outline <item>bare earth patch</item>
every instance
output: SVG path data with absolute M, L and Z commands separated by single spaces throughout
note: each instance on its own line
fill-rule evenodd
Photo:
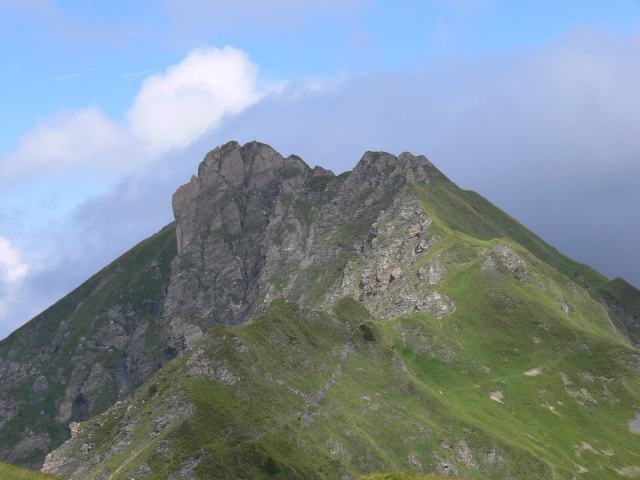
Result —
M 600 452 L 593 447 L 593 446 L 588 443 L 583 441 L 581 446 L 575 445 L 573 446 L 575 455 L 579 457 L 581 456 L 581 450 L 586 450 L 590 451 L 595 454 L 599 454 Z
M 553 413 L 556 415 L 561 416 L 563 415 L 554 407 L 547 402 L 540 404 L 544 407 L 548 409 Z
M 637 413 L 635 419 L 631 419 L 628 423 L 629 428 L 631 432 L 636 434 L 640 434 L 640 413 Z
M 636 477 L 640 476 L 640 467 L 636 466 L 626 466 L 626 467 L 618 469 L 614 468 L 614 469 L 618 474 L 629 477 Z

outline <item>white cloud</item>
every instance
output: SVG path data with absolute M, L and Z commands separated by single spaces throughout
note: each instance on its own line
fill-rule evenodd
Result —
M 152 70 L 142 70 L 144 71 L 126 73 L 121 75 L 121 78 L 125 79 L 128 78 L 137 77 L 152 73 Z
M 228 46 L 223 49 L 203 48 L 191 51 L 182 62 L 168 68 L 165 73 L 151 76 L 144 80 L 141 88 L 126 116 L 128 123 L 116 121 L 94 106 L 59 114 L 43 120 L 20 137 L 17 148 L 5 157 L 0 165 L 0 173 L 15 178 L 52 173 L 86 166 L 99 168 L 104 172 L 115 174 L 130 172 L 138 166 L 154 160 L 171 149 L 186 147 L 216 126 L 225 115 L 237 113 L 257 101 L 260 95 L 257 88 L 258 69 L 243 51 Z
M 15 300 L 16 292 L 29 271 L 29 266 L 22 261 L 22 253 L 20 249 L 16 247 L 12 247 L 10 240 L 0 236 L 0 320 L 6 316 L 9 304 Z
M 245 53 L 228 46 L 223 49 L 211 48 L 194 50 L 179 64 L 168 68 L 165 74 L 150 76 L 144 81 L 132 107 L 127 113 L 132 133 L 143 140 L 155 153 L 164 152 L 175 147 L 186 147 L 216 125 L 224 115 L 237 113 L 253 103 L 259 98 L 256 85 L 258 70 Z
M 128 165 L 123 160 L 131 155 L 124 154 L 134 148 L 131 138 L 123 128 L 96 107 L 89 107 L 83 109 L 61 113 L 55 116 L 41 121 L 32 129 L 23 134 L 19 139 L 17 148 L 3 159 L 1 173 L 11 177 L 24 177 L 46 173 L 55 173 L 65 170 L 90 165 L 111 169 Z
M 124 251 L 133 241 L 122 231 L 123 215 L 113 215 L 114 206 L 93 209 L 90 215 L 76 218 L 68 217 L 71 212 L 80 211 L 106 190 L 113 191 L 112 201 L 121 201 L 119 211 L 134 214 L 131 230 L 145 233 L 133 239 L 140 240 L 171 219 L 170 196 L 179 183 L 175 178 L 188 178 L 189 171 L 179 174 L 183 158 L 193 158 L 187 147 L 215 128 L 224 116 L 236 114 L 259 99 L 258 70 L 243 51 L 227 47 L 223 49 L 203 48 L 190 52 L 183 61 L 144 81 L 124 120 L 113 119 L 95 106 L 65 112 L 43 119 L 19 138 L 15 149 L 3 157 L 0 166 L 0 223 L 3 231 L 21 232 L 23 239 L 36 238 L 24 249 L 26 260 L 22 260 L 22 252 L 0 236 L 0 338 L 70 289 L 111 259 Z M 131 178 L 154 180 L 145 184 L 143 199 L 116 187 Z M 92 226 L 78 236 L 79 224 Z M 277 91 L 282 85 L 272 84 L 266 90 Z M 147 214 L 140 215 L 141 205 L 147 205 Z M 75 261 L 74 267 L 69 269 L 69 258 Z M 207 147 L 200 144 L 196 151 L 204 151 Z M 99 242 L 111 238 L 107 247 Z M 95 261 L 87 260 L 92 254 L 98 255 Z
M 0 281 L 11 283 L 16 283 L 22 280 L 28 272 L 29 266 L 22 262 L 22 253 L 19 248 L 11 246 L 11 241 L 1 236 L 0 237 Z

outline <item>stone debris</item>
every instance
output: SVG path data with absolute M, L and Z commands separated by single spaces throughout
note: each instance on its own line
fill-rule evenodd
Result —
M 504 394 L 500 391 L 495 391 L 490 393 L 490 399 L 494 401 L 502 404 L 503 402 Z
M 628 425 L 629 429 L 632 433 L 639 434 L 640 436 L 640 412 L 638 413 L 637 413 L 635 418 L 629 420 Z
M 526 268 L 526 263 L 515 254 L 508 246 L 501 244 L 497 244 L 490 250 L 496 254 L 498 259 L 506 265 L 514 274 L 521 268 Z
M 569 308 L 565 300 L 561 298 L 558 298 L 554 300 L 554 304 L 555 303 L 562 309 L 564 313 L 569 314 Z
M 481 271 L 487 271 L 498 272 L 497 259 L 493 256 L 488 256 L 484 258 L 480 268 Z
M 613 468 L 617 473 L 623 476 L 632 477 L 636 477 L 640 476 L 640 466 L 624 466 L 626 467 L 618 468 Z
M 561 416 L 563 415 L 552 405 L 547 402 L 540 404 L 544 407 L 548 409 L 553 413 L 556 415 Z
M 414 465 L 420 470 L 422 470 L 422 465 L 418 460 L 416 455 L 415 454 L 411 454 L 407 456 L 407 460 L 408 460 L 410 464 Z
M 103 417 L 98 417 L 91 420 L 90 425 L 95 427 L 100 428 L 106 424 L 107 423 L 107 419 Z M 72 435 L 73 437 L 73 432 Z
M 480 271 L 483 271 L 499 273 L 498 260 L 509 269 L 515 275 L 519 278 L 524 278 L 526 281 L 528 272 L 526 263 L 511 250 L 507 245 L 501 244 L 496 244 L 491 250 L 492 255 L 490 255 L 484 258 L 480 267 Z
M 61 471 L 66 459 L 65 457 L 57 455 L 56 450 L 46 455 L 43 466 L 40 471 L 43 473 L 54 474 L 57 472 Z

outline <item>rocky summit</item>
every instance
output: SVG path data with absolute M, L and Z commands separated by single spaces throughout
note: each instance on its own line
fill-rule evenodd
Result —
M 567 258 L 480 195 L 458 188 L 424 156 L 367 152 L 352 171 L 337 175 L 320 167 L 311 168 L 295 155 L 284 157 L 266 144 L 230 142 L 207 153 L 190 182 L 173 195 L 174 222 L 138 245 L 0 343 L 0 459 L 74 479 L 185 478 L 353 478 L 375 471 L 409 471 L 477 478 L 620 478 L 640 476 L 640 292 L 622 279 L 609 280 L 591 268 Z

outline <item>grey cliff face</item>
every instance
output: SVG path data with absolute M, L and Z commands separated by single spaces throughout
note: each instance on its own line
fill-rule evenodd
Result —
M 304 196 L 305 181 L 309 175 L 308 167 L 296 157 L 285 159 L 270 147 L 251 144 L 241 148 L 234 142 L 210 152 L 199 167 L 199 177 L 193 177 L 190 183 L 179 188 L 172 199 L 176 220 L 179 257 L 172 263 L 172 275 L 163 315 L 176 318 L 203 319 L 204 328 L 220 322 L 236 324 L 242 321 L 248 310 L 253 290 L 274 260 L 268 244 L 279 231 L 287 206 Z M 297 250 L 302 228 L 296 216 L 290 214 L 288 232 L 294 232 L 286 238 L 288 249 Z
M 397 158 L 385 153 L 367 153 L 352 172 L 338 176 L 320 167 L 312 170 L 297 156 L 284 158 L 269 146 L 253 142 L 241 147 L 234 141 L 208 153 L 190 182 L 178 189 L 172 198 L 177 230 L 178 254 L 171 266 L 171 277 L 162 314 L 165 322 L 178 326 L 188 333 L 182 338 L 174 337 L 169 354 L 178 356 L 189 350 L 208 328 L 219 323 L 235 325 L 249 321 L 262 311 L 274 297 L 280 295 L 303 304 L 315 305 L 332 300 L 333 296 L 325 297 L 331 290 L 340 290 L 344 268 L 375 240 L 370 229 L 379 217 L 387 219 L 396 212 L 383 213 L 407 193 L 408 184 L 418 181 L 429 182 L 429 175 L 442 176 L 425 157 L 416 157 L 406 153 Z M 383 294 L 394 270 L 383 266 L 372 288 L 368 277 L 351 293 L 357 297 L 370 298 L 373 292 Z M 405 207 L 413 212 L 404 214 L 399 230 L 419 224 L 419 232 L 405 233 L 415 239 L 428 229 L 428 220 L 414 203 Z M 446 311 L 445 301 L 438 298 L 435 303 Z M 379 252 L 373 249 L 369 254 L 373 259 Z M 396 254 L 397 247 L 388 246 Z

